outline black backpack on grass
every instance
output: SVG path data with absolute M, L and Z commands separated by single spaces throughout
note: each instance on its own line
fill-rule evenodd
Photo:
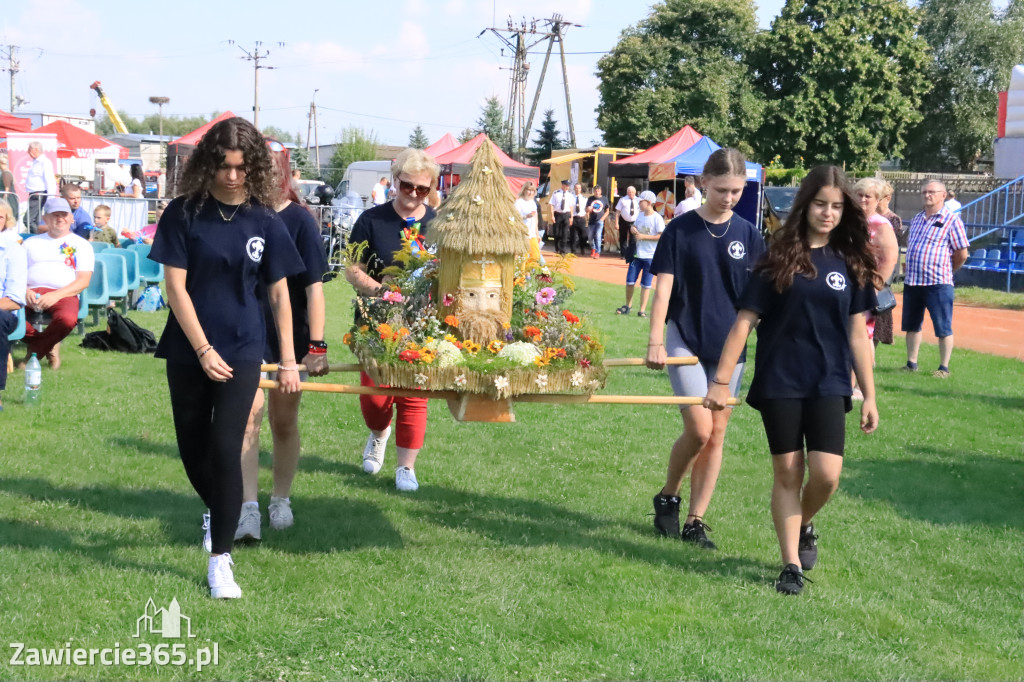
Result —
M 129 353 L 154 353 L 157 345 L 154 334 L 150 331 L 141 327 L 130 319 L 120 314 L 113 308 L 107 308 L 108 325 L 106 330 L 93 332 L 86 334 L 81 344 L 84 348 L 119 351 Z

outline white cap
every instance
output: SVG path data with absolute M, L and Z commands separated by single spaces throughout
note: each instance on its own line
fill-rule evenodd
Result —
M 638 199 L 642 201 L 647 201 L 653 204 L 656 202 L 656 196 L 653 192 L 649 190 L 645 190 L 639 194 Z

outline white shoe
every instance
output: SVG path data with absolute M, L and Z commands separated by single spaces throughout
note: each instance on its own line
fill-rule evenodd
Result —
M 371 430 L 364 448 L 363 457 L 363 471 L 370 474 L 377 474 L 382 467 L 384 461 L 386 445 L 392 430 L 390 424 L 383 432 L 381 438 L 375 438 Z
M 202 530 L 204 531 L 203 546 L 204 550 L 208 553 L 212 552 L 212 538 L 210 528 L 210 515 L 209 512 L 202 514 L 203 523 L 202 521 Z
M 290 498 L 281 498 L 271 496 L 268 511 L 269 520 L 271 528 L 277 530 L 287 529 L 293 525 L 294 519 L 290 504 Z
M 258 504 L 254 503 L 243 503 L 242 509 L 237 529 L 234 538 L 236 541 L 243 540 L 252 540 L 257 541 L 261 540 L 261 519 Z
M 418 490 L 419 485 L 415 475 L 414 470 L 408 467 L 398 467 L 395 474 L 396 482 L 396 487 L 399 491 L 414 492 Z
M 218 556 L 210 556 L 208 566 L 208 583 L 210 587 L 211 597 L 217 599 L 233 599 L 242 597 L 242 591 L 234 579 L 231 567 L 234 563 L 229 553 L 225 553 Z

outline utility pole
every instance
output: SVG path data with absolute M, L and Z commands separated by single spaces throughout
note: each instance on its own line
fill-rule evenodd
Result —
M 8 65 L 6 69 L 9 73 L 10 81 L 10 112 L 14 113 L 16 109 L 18 102 L 15 92 L 15 85 L 16 75 L 20 70 L 20 63 L 16 57 L 16 53 L 18 46 L 12 45 L 8 45 L 7 56 Z
M 319 152 L 317 113 L 317 109 L 315 99 L 318 89 L 315 88 L 308 115 L 308 122 L 306 143 L 307 159 L 310 146 L 310 140 L 314 139 L 314 146 L 316 150 L 315 157 L 318 178 L 321 172 Z
M 565 59 L 564 36 L 564 30 L 570 26 L 580 27 L 582 25 L 566 22 L 560 14 L 554 13 L 550 19 L 545 21 L 551 26 L 546 37 L 548 41 L 548 47 L 536 90 L 534 99 L 526 125 L 527 130 L 531 129 L 551 54 L 554 43 L 558 42 L 560 50 L 567 119 L 570 147 L 576 148 L 576 141 L 571 106 L 567 68 Z
M 163 122 L 162 109 L 163 105 L 169 103 L 169 97 L 163 96 L 152 96 L 148 98 L 150 102 L 158 105 L 159 129 L 161 157 L 160 158 L 160 164 L 161 170 L 166 170 L 166 150 L 164 141 L 162 124 Z
M 274 69 L 277 68 L 260 64 L 260 62 L 269 56 L 270 50 L 264 49 L 261 53 L 262 41 L 256 41 L 252 51 L 248 51 L 233 40 L 229 44 L 236 44 L 243 52 L 245 56 L 241 58 L 254 63 L 254 91 L 253 124 L 259 130 L 259 69 Z M 286 44 L 278 41 L 277 46 L 282 47 Z

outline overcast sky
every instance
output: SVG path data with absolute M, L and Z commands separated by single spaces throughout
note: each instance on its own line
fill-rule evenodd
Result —
M 404 0 L 369 2 L 307 0 L 303 2 L 118 2 L 66 0 L 10 0 L 0 24 L 0 43 L 18 45 L 21 68 L 16 80 L 16 93 L 29 101 L 21 110 L 86 115 L 91 108 L 103 111 L 89 84 L 99 79 L 115 107 L 138 118 L 157 111 L 149 96 L 168 96 L 165 115 L 193 115 L 228 109 L 251 120 L 253 101 L 253 64 L 242 54 L 260 40 L 272 70 L 260 70 L 260 122 L 306 136 L 309 105 L 316 89 L 320 143 L 334 142 L 342 128 L 352 125 L 375 131 L 382 143 L 405 144 L 414 125 L 420 122 L 431 141 L 474 125 L 486 97 L 507 98 L 510 58 L 501 40 L 484 28 L 506 26 L 508 18 L 550 18 L 555 11 L 582 27 L 569 28 L 565 38 L 571 99 L 579 146 L 600 138 L 596 123 L 597 90 L 596 61 L 616 43 L 620 31 L 648 15 L 651 2 L 627 0 Z M 537 129 L 544 108 L 553 108 L 561 130 L 567 130 L 561 70 L 552 58 L 533 127 Z M 535 47 L 527 93 L 527 113 L 543 61 L 543 44 Z M 783 0 L 765 0 L 758 11 L 759 23 L 765 28 L 780 10 Z M 9 110 L 7 72 L 2 72 L 0 109 Z

